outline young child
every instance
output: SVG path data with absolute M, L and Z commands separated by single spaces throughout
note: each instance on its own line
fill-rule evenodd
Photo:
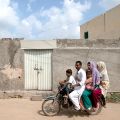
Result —
M 71 85 L 75 85 L 76 83 L 75 79 L 74 78 L 72 75 L 72 70 L 71 69 L 67 69 L 66 72 L 67 79 L 65 80 L 60 81 L 59 83 L 62 87 L 63 86 L 70 83 Z M 63 95 L 64 99 L 65 98 L 64 102 L 66 103 L 67 101 L 66 100 L 68 99 L 65 99 L 69 97 L 68 96 L 69 92 L 70 92 L 68 88 L 64 88 L 63 92 L 64 90 Z
M 92 89 L 92 71 L 88 69 L 86 71 L 86 75 L 87 79 L 85 83 L 86 83 L 86 89 Z
M 88 69 L 86 71 L 86 76 L 87 80 L 85 82 L 86 86 L 85 84 L 86 89 L 91 89 L 92 83 L 92 71 Z M 80 106 L 81 110 L 82 110 L 86 109 L 84 108 L 82 99 L 80 99 Z

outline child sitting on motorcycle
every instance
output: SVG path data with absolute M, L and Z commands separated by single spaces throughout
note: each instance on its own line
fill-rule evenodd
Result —
M 69 83 L 70 85 L 71 86 L 76 84 L 76 82 L 73 76 L 72 75 L 72 70 L 71 69 L 67 69 L 66 72 L 67 79 L 65 80 L 60 81 L 59 83 L 62 88 L 63 94 L 64 99 L 65 97 L 65 102 L 64 100 L 65 104 L 67 101 L 66 97 L 67 99 L 70 92 L 70 89 L 66 87 Z

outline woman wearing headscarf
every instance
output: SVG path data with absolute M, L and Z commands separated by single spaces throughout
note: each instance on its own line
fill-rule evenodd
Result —
M 102 91 L 102 95 L 104 96 L 103 101 L 106 97 L 108 88 L 109 88 L 109 79 L 106 67 L 106 65 L 103 61 L 99 61 L 98 63 L 97 61 L 97 68 L 100 73 L 100 87 Z M 106 102 L 104 101 L 105 102 L 104 105 L 106 105 Z
M 97 107 L 97 103 L 100 97 L 101 93 L 101 91 L 99 87 L 100 81 L 100 76 L 99 71 L 98 71 L 95 63 L 91 61 L 92 62 L 89 62 L 87 63 L 88 69 L 89 70 L 92 72 L 92 78 L 91 79 L 87 79 L 86 82 L 86 88 L 82 95 L 82 98 L 84 106 L 87 110 L 91 110 L 92 106 L 95 107 Z M 91 103 L 90 97 L 92 94 L 92 101 Z

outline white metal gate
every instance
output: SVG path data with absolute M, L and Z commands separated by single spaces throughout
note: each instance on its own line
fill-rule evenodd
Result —
M 24 58 L 25 62 L 25 89 L 31 90 L 29 89 L 45 90 L 51 90 L 52 85 L 51 76 L 51 56 L 52 50 L 25 50 L 25 54 Z

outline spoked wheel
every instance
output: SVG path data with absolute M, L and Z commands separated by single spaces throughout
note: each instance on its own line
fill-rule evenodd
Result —
M 45 100 L 42 105 L 42 110 L 45 115 L 49 116 L 53 116 L 57 115 L 60 111 L 60 107 L 59 102 L 55 100 L 52 100 L 48 99 L 50 100 Z
M 101 102 L 98 102 L 97 104 L 97 108 L 92 108 L 92 110 L 91 111 L 87 111 L 89 115 L 96 115 L 100 113 L 102 109 L 102 107 Z

